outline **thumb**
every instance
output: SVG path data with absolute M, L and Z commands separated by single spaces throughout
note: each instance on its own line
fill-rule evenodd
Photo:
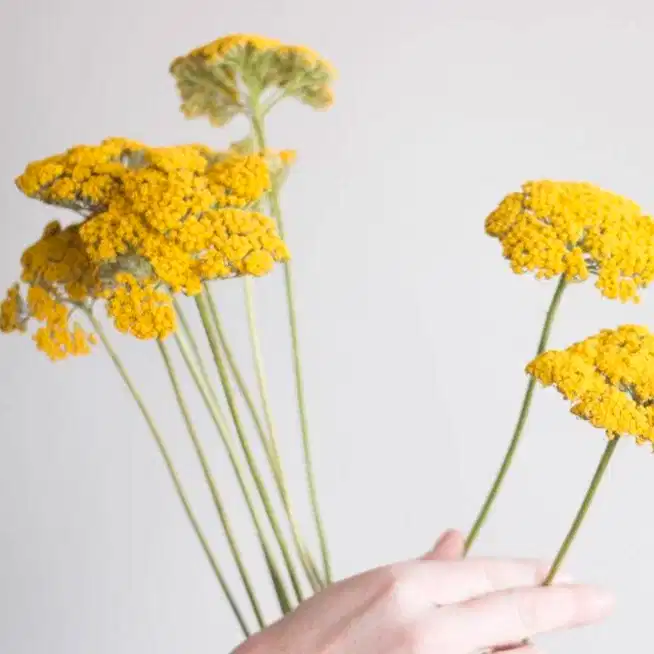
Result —
M 463 558 L 464 548 L 464 538 L 460 531 L 453 530 L 448 530 L 442 534 L 432 549 L 428 553 L 423 556 L 423 560 L 430 560 L 453 561 Z

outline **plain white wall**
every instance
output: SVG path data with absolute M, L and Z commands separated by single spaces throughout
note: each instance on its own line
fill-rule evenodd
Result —
M 243 135 L 241 122 L 222 132 L 182 118 L 167 63 L 191 47 L 233 31 L 252 31 L 310 45 L 331 58 L 340 71 L 334 110 L 321 114 L 289 102 L 271 120 L 272 145 L 298 148 L 300 156 L 283 198 L 296 268 L 308 394 L 320 490 L 338 576 L 422 552 L 445 527 L 468 527 L 490 482 L 512 429 L 525 383 L 522 367 L 532 355 L 553 285 L 511 275 L 496 242 L 483 235 L 483 220 L 501 197 L 528 178 L 587 179 L 628 195 L 654 211 L 652 79 L 654 8 L 648 0 L 446 1 L 253 0 L 247 4 L 222 0 L 1 0 L 0 51 L 3 60 L 2 149 L 0 156 L 0 281 L 5 287 L 15 279 L 21 250 L 38 236 L 45 221 L 64 214 L 21 197 L 12 182 L 27 162 L 81 143 L 119 134 L 157 144 L 203 141 L 218 148 Z M 239 634 L 196 542 L 145 426 L 103 353 L 54 365 L 35 351 L 28 338 L 0 337 L 2 453 L 0 457 L 0 651 L 9 654 L 229 652 Z M 576 577 L 614 587 L 619 597 L 619 612 L 609 624 L 546 642 L 552 652 L 592 651 L 598 654 L 651 649 L 649 596 L 654 570 L 648 559 L 654 545 L 649 499 L 654 491 L 653 461 L 648 451 L 625 443 L 568 563 Z M 602 433 L 574 420 L 554 392 L 538 393 L 524 446 L 479 551 L 551 558 L 562 539 L 603 447 Z M 311 527 L 303 486 L 280 272 L 258 286 L 259 309 L 275 407 L 303 526 Z M 119 344 L 156 411 L 216 549 L 227 564 L 227 552 L 154 347 L 119 338 Z M 551 342 L 558 347 L 620 322 L 654 323 L 653 298 L 638 307 L 610 303 L 586 283 L 568 291 Z M 249 523 L 210 423 L 195 400 L 204 437 L 232 505 L 238 530 L 247 535 Z M 248 349 L 239 283 L 220 286 L 235 344 L 247 364 Z M 244 549 L 257 576 L 264 575 L 251 538 Z

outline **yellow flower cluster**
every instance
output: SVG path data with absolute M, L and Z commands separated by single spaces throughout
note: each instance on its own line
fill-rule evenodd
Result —
M 16 183 L 19 189 L 28 197 L 40 199 L 44 202 L 69 208 L 80 211 L 96 210 L 107 205 L 125 171 L 124 159 L 131 151 L 138 152 L 144 147 L 136 142 L 118 138 L 106 139 L 100 146 L 76 146 L 63 153 L 29 164 L 23 174 L 17 178 Z
M 259 151 L 253 137 L 248 137 L 230 145 L 229 150 L 223 156 L 224 158 L 236 154 L 246 155 L 255 152 L 259 152 L 264 157 L 269 173 L 270 179 L 274 180 L 276 188 L 281 188 L 290 170 L 291 166 L 295 164 L 297 159 L 297 151 L 289 149 L 274 149 L 268 148 L 264 151 Z
M 333 101 L 331 85 L 335 77 L 335 72 L 331 65 L 314 51 L 301 46 L 286 45 L 277 40 L 254 35 L 235 34 L 221 38 L 174 60 L 171 66 L 171 72 L 175 79 L 182 99 L 182 110 L 188 118 L 205 116 L 215 125 L 224 125 L 236 115 L 249 111 L 249 98 L 244 96 L 241 90 L 244 86 L 250 94 L 258 98 L 265 92 L 272 89 L 279 89 L 282 97 L 293 97 L 315 108 L 322 109 L 329 107 Z
M 148 261 L 155 276 L 175 292 L 182 291 L 191 295 L 200 292 L 202 281 L 249 274 L 259 276 L 270 272 L 275 262 L 289 260 L 289 254 L 285 244 L 279 237 L 272 219 L 257 212 L 240 209 L 219 209 L 202 212 L 199 216 L 190 216 L 177 228 L 163 234 L 148 228 L 133 215 L 115 216 L 100 214 L 86 221 L 80 231 L 90 254 L 98 263 L 115 260 L 120 254 L 132 252 Z
M 4 333 L 10 333 L 16 331 L 24 332 L 27 328 L 28 317 L 25 304 L 20 292 L 20 288 L 18 284 L 14 284 L 8 290 L 5 298 L 0 304 L 0 331 Z
M 51 360 L 55 361 L 63 359 L 70 355 L 77 356 L 90 354 L 90 345 L 95 344 L 95 338 L 92 334 L 88 334 L 79 324 L 70 321 L 70 310 L 67 305 L 53 297 L 51 293 L 41 286 L 30 286 L 27 295 L 27 304 L 30 316 L 44 325 L 37 329 L 33 337 L 39 350 L 43 351 Z
M 54 360 L 59 360 L 71 355 L 82 355 L 90 353 L 90 345 L 94 343 L 94 337 L 82 329 L 76 322 L 72 321 L 70 308 L 97 297 L 100 287 L 94 268 L 85 253 L 77 224 L 63 230 L 58 222 L 51 222 L 45 229 L 41 239 L 25 250 L 21 259 L 22 269 L 21 280 L 28 288 L 25 300 L 22 295 L 18 283 L 10 288 L 5 299 L 0 305 L 0 331 L 7 332 L 19 331 L 26 332 L 30 318 L 41 324 L 33 336 L 38 348 Z
M 525 183 L 520 192 L 509 194 L 486 220 L 486 233 L 499 239 L 503 247 L 503 253 L 516 273 L 535 272 L 540 279 L 564 275 L 570 281 L 586 280 L 591 272 L 598 277 L 596 285 L 606 298 L 639 301 L 638 291 L 654 280 L 654 220 L 643 214 L 639 206 L 630 200 L 587 183 L 569 182 L 556 182 L 544 180 Z
M 122 139 L 110 139 L 95 147 L 81 146 L 56 157 L 31 164 L 18 181 L 18 187 L 47 203 L 82 208 L 86 219 L 79 230 L 85 253 L 100 271 L 122 271 L 116 262 L 129 264 L 122 272 L 132 272 L 139 262 L 146 262 L 148 268 L 137 279 L 152 276 L 175 292 L 196 293 L 200 291 L 202 281 L 245 274 L 260 275 L 269 272 L 274 262 L 287 260 L 289 255 L 271 220 L 251 208 L 271 186 L 268 160 L 273 160 L 272 155 L 229 153 L 215 153 L 200 145 L 154 148 Z M 113 184 L 99 203 L 91 204 L 78 188 L 73 189 L 70 196 L 48 193 L 53 184 L 61 179 L 96 178 L 108 163 L 114 166 Z M 81 149 L 84 153 L 85 175 L 75 172 Z M 276 154 L 280 165 L 287 165 L 290 155 Z M 63 162 L 57 171 L 51 171 L 51 159 Z
M 545 386 L 555 386 L 564 397 L 572 402 L 572 413 L 588 421 L 596 427 L 604 429 L 609 437 L 628 435 L 633 436 L 639 444 L 649 441 L 654 444 L 654 336 L 645 327 L 626 325 L 613 330 L 605 330 L 562 351 L 548 351 L 539 356 L 527 366 L 527 372 Z
M 41 285 L 62 301 L 80 302 L 86 299 L 95 297 L 99 290 L 99 283 L 95 269 L 88 256 L 79 232 L 79 225 L 73 225 L 63 230 L 58 220 L 46 225 L 41 239 L 26 249 L 21 258 L 22 273 L 21 281 L 31 285 Z
M 176 319 L 171 296 L 167 293 L 157 289 L 155 280 L 149 279 L 137 280 L 133 275 L 126 273 L 120 273 L 116 275 L 114 287 L 106 294 L 107 300 L 107 311 L 119 331 L 130 334 L 140 339 L 164 339 L 176 330 Z

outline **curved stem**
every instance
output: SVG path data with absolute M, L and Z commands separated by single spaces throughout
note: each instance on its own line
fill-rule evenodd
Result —
M 532 402 L 536 382 L 534 378 L 530 376 L 515 429 L 507 451 L 488 495 L 466 540 L 465 549 L 466 554 L 470 551 L 487 519 L 500 491 L 507 474 L 510 469 L 524 429 Z M 563 292 L 567 284 L 563 275 L 561 276 L 550 304 L 542 330 L 537 351 L 537 355 L 541 354 L 546 349 L 555 315 L 560 303 Z
M 242 613 L 203 532 L 190 504 L 172 460 L 154 420 L 129 375 L 122 361 L 107 336 L 101 323 L 96 319 L 91 310 L 86 310 L 85 312 L 108 353 L 113 363 L 135 401 L 145 420 L 163 458 L 176 491 L 183 505 L 188 518 L 205 553 L 212 569 L 222 589 L 225 596 L 233 611 L 245 637 L 250 637 L 250 631 Z
M 251 493 L 246 482 L 246 474 L 241 463 L 238 458 L 230 431 L 210 389 L 194 359 L 192 349 L 186 339 L 177 332 L 175 338 L 183 358 L 225 447 L 240 488 L 255 526 L 282 612 L 286 614 L 290 612 L 292 608 L 286 588 L 274 557 Z
M 304 598 L 300 582 L 283 533 L 276 518 L 274 508 L 264 484 L 253 454 L 246 437 L 245 431 L 239 415 L 238 409 L 226 366 L 212 320 L 210 304 L 207 298 L 208 293 L 206 286 L 202 293 L 194 297 L 196 302 L 210 345 L 237 434 L 267 514 L 271 526 L 274 532 L 287 567 L 298 602 L 302 602 Z
M 571 527 L 561 547 L 543 584 L 545 586 L 551 585 L 560 569 L 563 562 L 580 529 L 589 510 L 602 480 L 612 458 L 620 439 L 618 436 L 613 436 L 608 442 L 581 506 Z
M 305 463 L 306 477 L 312 510 L 320 544 L 324 570 L 324 578 L 328 584 L 332 579 L 331 563 L 327 542 L 326 532 L 322 518 L 318 498 L 310 439 L 305 397 L 302 366 L 299 348 L 299 341 L 297 319 L 294 296 L 294 286 L 291 263 L 287 261 L 284 265 L 284 274 L 289 325 L 291 334 L 294 374 L 301 429 Z M 252 126 L 257 142 L 258 150 L 267 151 L 264 122 L 257 102 L 253 101 L 250 116 Z M 277 181 L 273 175 L 269 196 L 271 212 L 276 221 L 280 237 L 285 239 L 285 232 L 282 213 L 279 198 L 279 190 Z
M 258 601 L 248 572 L 243 562 L 231 525 L 230 521 L 204 451 L 193 422 L 181 388 L 167 344 L 159 339 L 158 345 L 175 394 L 178 405 L 194 448 L 199 460 L 215 506 L 219 515 L 228 544 L 245 588 L 260 628 L 264 629 L 266 625 L 262 611 Z

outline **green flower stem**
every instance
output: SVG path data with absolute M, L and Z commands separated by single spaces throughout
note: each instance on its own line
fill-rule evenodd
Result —
M 219 341 L 219 346 L 224 352 L 227 363 L 239 390 L 247 406 L 252 418 L 258 434 L 267 451 L 270 446 L 269 432 L 267 432 L 260 417 L 256 404 L 247 384 L 241 372 L 233 352 L 229 345 L 224 327 L 215 306 L 215 302 L 207 285 L 206 290 L 207 298 L 210 304 L 211 314 Z
M 227 368 L 212 319 L 210 304 L 207 298 L 208 292 L 205 286 L 202 293 L 194 297 L 207 335 L 233 421 L 244 453 L 267 514 L 269 521 L 277 540 L 289 573 L 298 602 L 302 602 L 304 598 L 300 582 L 284 535 L 277 520 L 273 506 L 250 447 L 239 414 L 235 396 L 230 382 Z
M 311 555 L 303 540 L 299 526 L 295 518 L 295 514 L 286 482 L 280 455 L 276 443 L 275 430 L 268 398 L 266 380 L 255 315 L 251 280 L 246 277 L 245 284 L 246 306 L 255 368 L 267 422 L 268 432 L 264 429 L 256 413 L 256 407 L 229 343 L 214 297 L 207 287 L 207 297 L 210 307 L 212 320 L 227 362 L 238 387 L 250 410 L 274 478 L 290 526 L 294 544 L 312 590 L 316 592 L 325 586 Z
M 325 529 L 321 514 L 318 498 L 310 440 L 303 379 L 303 373 L 299 348 L 299 341 L 297 319 L 294 296 L 294 286 L 291 263 L 287 261 L 284 265 L 284 275 L 289 324 L 291 335 L 295 382 L 302 436 L 307 482 L 312 510 L 320 543 L 324 572 L 324 578 L 328 584 L 332 582 L 331 564 Z M 258 98 L 253 97 L 250 119 L 259 151 L 267 151 L 264 122 L 260 110 Z M 276 221 L 280 237 L 285 239 L 285 232 L 282 213 L 279 198 L 278 182 L 273 175 L 271 182 L 271 189 L 269 193 L 271 212 Z
M 222 414 L 209 385 L 203 376 L 193 354 L 193 349 L 184 335 L 178 332 L 174 336 L 186 365 L 199 391 L 207 409 L 226 449 L 231 464 L 254 524 L 271 577 L 282 613 L 287 614 L 292 610 L 291 602 L 276 561 L 274 557 L 251 493 L 246 481 L 246 473 L 237 455 L 229 428 Z
M 210 565 L 222 589 L 224 594 L 234 613 L 243 633 L 246 638 L 251 634 L 244 617 L 201 528 L 198 520 L 194 513 L 175 467 L 161 435 L 151 415 L 128 373 L 123 363 L 107 336 L 101 323 L 96 319 L 91 310 L 84 310 L 108 353 L 113 363 L 136 403 L 144 418 L 163 458 L 177 493 L 183 505 L 188 518 L 206 555 Z
M 488 495 L 468 536 L 465 546 L 465 555 L 469 552 L 476 540 L 487 519 L 500 491 L 507 474 L 510 469 L 525 426 L 533 398 L 536 382 L 533 377 L 529 375 L 529 379 L 516 426 L 507 451 Z M 561 276 L 550 304 L 542 330 L 537 352 L 537 356 L 545 351 L 549 338 L 554 319 L 567 283 L 564 276 Z
M 244 289 L 250 341 L 252 349 L 254 365 L 259 393 L 266 423 L 268 438 L 263 440 L 267 443 L 266 449 L 270 452 L 278 468 L 280 464 L 280 459 L 275 427 L 273 418 L 261 345 L 258 332 L 255 308 L 253 282 L 251 277 L 247 276 L 244 279 Z M 228 355 L 228 361 L 233 358 Z
M 214 386 L 206 368 L 203 358 L 187 317 L 180 303 L 175 296 L 172 296 L 173 305 L 178 319 L 178 323 L 184 336 L 189 344 L 197 366 L 203 378 L 217 405 L 220 406 L 217 397 L 214 391 Z
M 248 572 L 243 562 L 241 554 L 238 548 L 229 518 L 214 478 L 207 458 L 188 409 L 177 374 L 175 370 L 168 346 L 165 342 L 159 340 L 158 345 L 175 394 L 178 405 L 194 448 L 199 460 L 215 506 L 219 516 L 230 549 L 260 628 L 264 629 L 266 625 L 262 610 L 258 601 Z
M 599 464 L 590 484 L 580 508 L 572 525 L 561 547 L 542 586 L 547 586 L 551 585 L 560 569 L 566 556 L 576 537 L 593 502 L 595 496 L 619 442 L 620 438 L 615 435 L 608 443 L 600 460 Z

